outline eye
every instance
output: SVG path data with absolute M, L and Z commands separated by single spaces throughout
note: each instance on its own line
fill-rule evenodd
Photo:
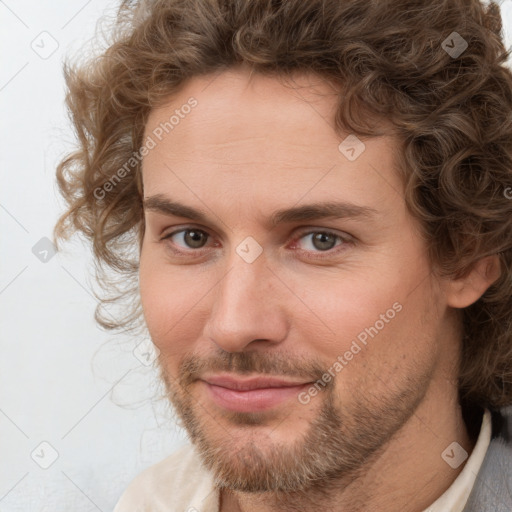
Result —
M 185 245 L 185 249 L 201 249 L 206 241 L 209 235 L 205 231 L 195 228 L 187 228 L 175 231 L 174 231 L 164 236 L 162 239 L 163 240 L 171 239 L 177 235 L 181 235 L 178 237 L 183 241 L 181 242 Z
M 293 240 L 291 248 L 312 259 L 320 259 L 326 257 L 331 257 L 346 249 L 349 243 L 354 243 L 354 239 L 349 235 L 341 235 L 337 233 L 322 229 L 317 229 L 304 232 L 297 238 Z M 201 254 L 203 249 L 207 242 L 210 236 L 206 231 L 193 227 L 186 227 L 167 234 L 162 237 L 162 240 L 170 240 L 168 246 L 172 252 L 178 255 L 184 255 L 192 253 Z M 306 247 L 300 247 L 298 243 L 302 239 L 307 240 Z M 218 242 L 213 246 L 219 246 Z
M 313 253 L 312 257 L 314 258 L 331 257 L 346 249 L 346 244 L 353 242 L 353 239 L 348 235 L 342 235 L 326 230 L 319 230 L 317 229 L 302 233 L 302 235 L 294 241 L 293 248 L 297 247 L 297 241 L 306 240 L 305 248 L 298 247 L 299 252 L 304 253 Z M 325 256 L 320 253 L 327 253 Z M 337 247 L 339 249 L 332 250 Z
M 324 251 L 332 249 L 335 245 L 336 238 L 340 239 L 340 237 L 331 233 L 318 231 L 319 232 L 311 232 L 299 238 L 302 239 L 307 239 L 309 236 L 309 247 L 305 250 L 317 249 L 323 252 Z

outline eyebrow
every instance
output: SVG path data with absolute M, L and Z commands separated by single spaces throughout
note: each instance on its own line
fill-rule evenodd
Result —
M 379 212 L 371 207 L 358 205 L 351 203 L 330 201 L 332 202 L 320 202 L 308 204 L 301 206 L 282 209 L 274 211 L 270 216 L 268 223 L 272 228 L 282 223 L 288 223 L 330 218 L 337 219 L 341 218 L 350 219 L 370 219 L 376 216 Z M 208 222 L 208 216 L 203 210 L 199 210 L 170 199 L 161 194 L 157 194 L 144 199 L 143 204 L 145 210 L 152 211 L 166 215 L 186 218 L 201 222 Z

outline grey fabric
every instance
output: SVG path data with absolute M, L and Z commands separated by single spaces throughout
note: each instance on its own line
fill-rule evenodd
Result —
M 492 438 L 487 452 L 463 512 L 512 512 L 512 406 L 498 410 L 492 411 Z

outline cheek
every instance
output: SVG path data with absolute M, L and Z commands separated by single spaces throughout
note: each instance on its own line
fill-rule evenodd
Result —
M 304 304 L 308 307 L 302 316 L 302 328 L 313 336 L 313 330 L 317 330 L 316 338 L 318 341 L 320 327 L 325 341 L 321 345 L 326 352 L 341 351 L 348 350 L 352 340 L 358 337 L 364 340 L 365 330 L 377 325 L 378 332 L 387 330 L 390 325 L 395 322 L 400 315 L 400 311 L 403 298 L 407 293 L 398 280 L 389 278 L 389 282 L 379 281 L 376 275 L 374 280 L 346 274 L 340 278 L 325 280 L 312 280 L 304 287 L 305 291 L 301 297 Z M 300 321 L 297 316 L 295 320 Z
M 366 381 L 370 370 L 384 379 L 399 379 L 402 365 L 428 364 L 434 358 L 437 349 L 436 340 L 440 319 L 432 298 L 432 292 L 427 279 L 419 286 L 399 269 L 394 273 L 376 274 L 372 280 L 351 278 L 341 279 L 338 285 L 320 281 L 310 282 L 303 300 L 315 314 L 305 314 L 300 322 L 301 339 L 308 340 L 308 349 L 323 359 L 328 369 L 338 361 L 342 366 L 336 365 L 334 371 L 345 376 L 341 379 L 344 384 Z
M 177 298 L 178 294 L 176 293 L 177 287 L 170 274 L 168 269 L 164 268 L 149 251 L 143 250 L 140 257 L 139 278 L 139 289 L 141 302 L 145 321 L 153 341 L 158 348 L 162 351 L 162 340 L 167 336 L 172 335 L 172 327 L 178 321 L 177 312 L 179 305 Z
M 165 285 L 162 279 L 157 278 L 161 275 L 157 268 L 151 260 L 151 257 L 143 250 L 140 257 L 139 272 L 139 292 L 145 320 L 151 334 L 163 317 L 162 312 L 167 309 L 165 303 L 167 298 L 164 293 Z
M 200 302 L 209 287 L 205 287 L 200 278 L 191 279 L 190 274 L 186 275 L 164 264 L 152 255 L 142 253 L 140 258 L 139 279 L 139 292 L 145 321 L 153 342 L 159 349 L 164 357 L 179 356 L 192 349 L 194 341 L 200 337 L 201 323 L 198 318 L 200 311 Z
M 395 308 L 374 310 L 371 317 L 367 317 L 358 325 L 352 325 L 352 336 L 343 339 L 331 352 L 329 360 L 334 362 L 339 355 L 343 358 L 343 368 L 339 373 L 338 390 L 343 399 L 350 400 L 350 394 L 355 391 L 374 396 L 384 396 L 392 390 L 398 390 L 415 375 L 421 375 L 434 365 L 439 355 L 438 331 L 440 319 L 425 297 L 420 297 L 418 292 L 418 297 L 402 299 L 394 302 Z

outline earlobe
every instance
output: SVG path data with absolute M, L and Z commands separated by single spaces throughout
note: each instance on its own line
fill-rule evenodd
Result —
M 447 294 L 447 305 L 456 308 L 464 308 L 476 302 L 485 292 L 499 277 L 501 273 L 499 255 L 491 255 L 478 260 L 467 275 L 463 277 L 449 282 Z

